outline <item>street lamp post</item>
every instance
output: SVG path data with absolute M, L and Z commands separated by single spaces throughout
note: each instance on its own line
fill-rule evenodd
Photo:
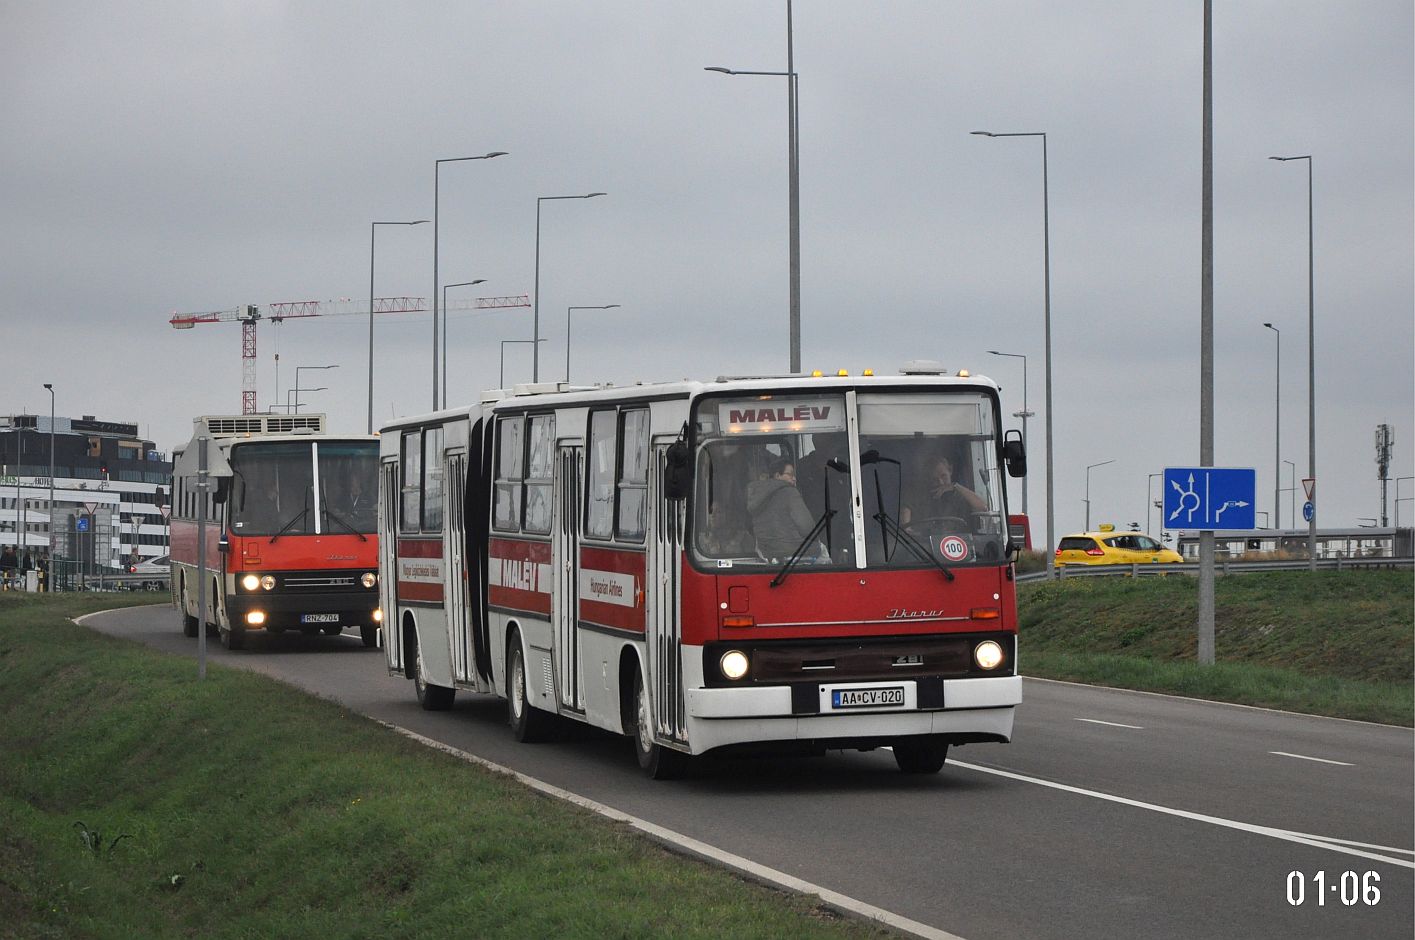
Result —
M 1089 487 L 1090 471 L 1094 468 L 1114 463 L 1116 459 L 1111 459 L 1087 466 L 1086 471 L 1086 496 L 1085 500 L 1086 510 L 1086 518 L 1085 531 L 1091 531 L 1090 516 L 1090 508 Z
M 504 388 L 504 361 L 505 347 L 510 344 L 531 344 L 537 348 L 539 343 L 547 341 L 544 339 L 537 339 L 515 340 L 500 340 L 501 345 L 500 354 L 500 366 L 498 387 Z
M 450 318 L 447 305 L 447 290 L 452 287 L 469 286 L 484 283 L 485 279 L 478 278 L 467 282 L 459 282 L 442 286 L 442 315 L 443 319 L 442 348 L 442 361 L 441 365 L 442 379 L 441 393 L 442 405 L 446 408 L 447 396 L 447 362 L 448 356 L 447 325 Z
M 1317 496 L 1315 488 L 1316 473 L 1315 468 L 1316 437 L 1315 428 L 1315 359 L 1313 241 L 1313 218 L 1312 155 L 1285 157 L 1274 156 L 1269 158 L 1280 162 L 1306 161 L 1308 172 L 1308 263 L 1309 325 L 1309 477 L 1313 482 L 1313 492 L 1311 496 L 1312 511 L 1308 526 L 1309 569 L 1315 573 L 1317 562 L 1316 541 L 1317 519 Z
M 50 450 L 48 517 L 48 536 L 50 560 L 49 564 L 50 570 L 47 574 L 46 590 L 52 590 L 50 583 L 53 577 L 53 558 L 55 550 L 54 537 L 54 488 L 55 466 L 55 395 L 52 383 L 44 383 L 44 387 L 51 395 Z
M 538 309 L 539 301 L 540 220 L 541 214 L 541 202 L 546 201 L 576 199 L 587 199 L 607 195 L 602 192 L 593 192 L 588 194 L 578 195 L 547 196 L 537 197 L 536 218 L 534 290 L 533 311 L 533 369 L 532 382 L 538 382 L 538 355 L 540 338 Z
M 1020 417 L 1022 421 L 1022 434 L 1024 442 L 1028 441 L 1027 426 L 1027 421 L 1034 413 L 1028 410 L 1027 385 L 1027 356 L 1023 354 L 1008 353 L 995 350 L 989 350 L 990 354 L 1006 357 L 1021 358 L 1023 367 L 1023 394 L 1024 398 L 1022 410 L 1013 413 L 1013 417 Z M 1022 511 L 1024 515 L 1029 514 L 1027 477 L 1023 475 L 1022 480 Z
M 721 67 L 705 67 L 705 70 L 730 75 L 776 76 L 788 78 L 788 171 L 789 255 L 789 339 L 790 373 L 800 373 L 800 257 L 798 115 L 798 96 L 799 76 L 794 70 L 791 0 L 787 4 L 787 71 L 737 70 Z
M 324 370 L 338 368 L 338 364 L 333 364 L 329 365 L 307 366 L 296 366 L 296 380 L 294 388 L 295 406 L 295 413 L 298 413 L 298 409 L 300 405 L 299 398 L 299 394 L 301 390 L 299 373 L 302 371 L 317 370 Z M 312 391 L 315 389 L 303 389 L 306 391 Z
M 1275 520 L 1280 513 L 1279 507 L 1280 493 L 1280 390 L 1280 330 L 1269 322 L 1265 322 L 1263 326 L 1274 331 L 1276 344 L 1275 351 L 1276 374 L 1275 383 L 1275 452 L 1274 505 L 1273 513 Z M 1273 527 L 1277 529 L 1281 525 L 1275 522 Z
M 565 380 L 568 384 L 570 377 L 571 320 L 570 313 L 575 310 L 596 309 L 601 310 L 619 308 L 619 303 L 599 306 L 572 306 L 567 308 L 567 325 L 566 358 Z
M 996 138 L 1011 137 L 1040 137 L 1042 145 L 1043 187 L 1044 277 L 1044 332 L 1045 354 L 1044 361 L 1045 411 L 1047 518 L 1047 538 L 1046 563 L 1049 578 L 1054 574 L 1055 525 L 1054 521 L 1053 424 L 1052 391 L 1052 344 L 1050 302 L 1049 227 L 1049 190 L 1046 132 L 995 133 L 984 131 L 973 131 L 974 135 Z
M 312 388 L 297 388 L 287 389 L 286 414 L 298 413 L 298 408 L 305 404 L 299 400 L 299 392 L 305 392 L 306 393 L 327 390 L 327 387 L 316 387 Z
M 1150 522 L 1150 513 L 1156 502 L 1152 496 L 1152 484 L 1154 479 L 1163 477 L 1163 472 L 1159 473 L 1152 473 L 1147 475 L 1146 518 L 1146 534 L 1151 533 Z M 1161 528 L 1163 530 L 1163 518 Z
M 439 375 L 440 361 L 438 340 L 439 336 L 439 322 L 438 299 L 439 288 L 438 267 L 438 215 L 440 166 L 444 163 L 483 160 L 506 155 L 506 152 L 497 151 L 477 156 L 439 159 L 435 161 L 434 224 L 434 270 L 433 299 L 432 410 L 437 411 L 439 404 Z
M 367 433 L 372 434 L 373 429 L 374 361 L 374 297 L 375 245 L 376 228 L 381 225 L 401 225 L 406 226 L 426 224 L 428 220 L 418 220 L 414 221 L 375 221 L 371 223 L 370 254 L 369 322 L 368 354 Z

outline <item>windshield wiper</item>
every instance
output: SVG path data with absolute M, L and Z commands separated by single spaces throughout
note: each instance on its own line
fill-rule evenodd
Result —
M 297 525 L 309 512 L 308 505 L 294 516 L 276 533 L 269 538 L 269 543 L 273 543 L 280 537 L 285 534 Z
M 951 583 L 956 577 L 950 569 L 939 561 L 893 518 L 885 510 L 877 467 L 874 476 L 877 505 L 880 509 L 872 516 L 880 525 L 886 563 L 890 558 L 888 534 L 893 534 L 895 538 L 895 545 L 903 544 L 913 552 L 916 556 L 938 568 Z M 878 451 L 873 449 L 861 454 L 861 464 L 894 463 L 898 469 L 899 464 L 897 460 L 879 455 Z
M 326 519 L 330 519 L 336 522 L 346 529 L 349 533 L 357 535 L 363 541 L 368 541 L 367 535 L 357 530 L 353 525 L 331 510 L 326 507 L 324 511 Z
M 951 570 L 937 559 L 894 519 L 882 509 L 872 517 L 880 523 L 882 530 L 892 532 L 896 538 L 896 544 L 903 544 L 921 559 L 932 564 L 940 570 L 950 582 L 956 578 Z
M 807 547 L 811 545 L 822 530 L 827 527 L 836 513 L 835 509 L 826 509 L 810 531 L 770 583 L 770 587 L 774 588 L 783 583 L 793 567 L 797 564 L 804 555 Z

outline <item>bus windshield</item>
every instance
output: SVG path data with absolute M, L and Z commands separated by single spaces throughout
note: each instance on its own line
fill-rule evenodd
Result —
M 842 392 L 703 399 L 696 407 L 695 491 L 691 509 L 693 550 L 699 563 L 709 567 L 779 567 L 794 558 L 800 566 L 868 569 L 997 564 L 1005 557 L 1006 530 L 1002 480 L 997 467 L 997 435 L 992 397 L 972 389 L 858 392 L 850 402 Z M 853 407 L 855 422 L 847 421 L 847 409 Z
M 275 441 L 247 443 L 232 447 L 230 458 L 233 476 L 227 516 L 233 534 L 281 536 L 323 533 L 369 534 L 376 531 L 376 494 L 377 442 L 335 442 Z M 320 488 L 315 493 L 316 471 Z

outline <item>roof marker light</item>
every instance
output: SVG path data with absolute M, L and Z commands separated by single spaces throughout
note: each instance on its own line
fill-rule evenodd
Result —
M 870 368 L 867 368 L 862 371 L 862 375 L 868 377 L 874 377 L 874 370 Z
M 811 376 L 817 378 L 823 377 L 823 372 L 818 369 L 812 371 Z
M 847 370 L 842 368 L 843 369 L 838 369 L 837 374 L 838 377 L 848 377 L 849 374 Z
M 971 374 L 969 370 L 965 368 L 966 369 L 960 369 L 957 373 L 958 377 L 964 377 L 962 378 L 970 377 Z

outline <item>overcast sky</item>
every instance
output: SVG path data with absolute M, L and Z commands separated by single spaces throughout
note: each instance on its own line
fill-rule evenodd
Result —
M 442 166 L 440 189 L 440 283 L 487 279 L 451 298 L 532 293 L 537 197 L 605 191 L 603 199 L 543 203 L 540 246 L 541 379 L 563 377 L 567 306 L 621 303 L 621 310 L 575 312 L 572 379 L 621 383 L 786 371 L 788 360 L 787 98 L 784 79 L 711 74 L 703 66 L 779 72 L 786 68 L 785 2 L 310 2 L 94 3 L 0 0 L 0 412 L 48 412 L 44 382 L 55 383 L 59 414 L 133 421 L 165 450 L 188 439 L 194 414 L 240 412 L 241 330 L 234 322 L 173 331 L 171 314 L 295 300 L 368 299 L 370 221 L 433 218 L 434 160 L 502 150 L 508 157 Z M 1148 474 L 1199 463 L 1202 1 L 871 2 L 796 0 L 793 33 L 799 89 L 803 367 L 890 372 L 920 356 L 995 377 L 1009 412 L 1023 407 L 1022 361 L 988 355 L 987 349 L 1026 354 L 1033 532 L 1045 537 L 1042 159 L 1040 140 L 970 137 L 969 130 L 1048 133 L 1057 536 L 1083 527 L 1086 465 L 1115 460 L 1090 472 L 1091 523 L 1146 521 Z M 1281 458 L 1295 463 L 1297 483 L 1307 475 L 1307 164 L 1271 162 L 1269 155 L 1313 154 L 1318 472 L 1323 526 L 1350 526 L 1381 513 L 1373 433 L 1387 422 L 1397 438 L 1390 479 L 1413 474 L 1415 47 L 1410 0 L 1218 0 L 1213 10 L 1216 465 L 1256 467 L 1260 514 L 1273 507 L 1276 334 L 1281 329 Z M 258 402 L 284 404 L 298 364 L 340 366 L 302 374 L 307 410 L 326 410 L 336 431 L 363 432 L 367 407 L 367 317 L 335 316 L 258 327 Z M 431 315 L 425 313 L 383 317 L 377 327 L 375 422 L 431 408 Z M 502 340 L 531 337 L 530 309 L 452 314 L 450 403 L 497 385 Z M 378 228 L 376 295 L 431 295 L 433 231 L 429 226 Z M 506 382 L 530 380 L 529 344 L 506 347 Z

